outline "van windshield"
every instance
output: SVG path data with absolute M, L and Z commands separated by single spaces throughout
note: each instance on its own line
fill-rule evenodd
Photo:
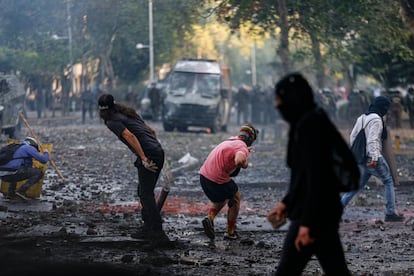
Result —
M 171 77 L 171 92 L 175 95 L 183 95 L 189 93 L 196 93 L 200 94 L 204 96 L 217 96 L 219 92 L 220 84 L 220 76 L 215 74 L 203 74 L 180 72 L 174 72 Z

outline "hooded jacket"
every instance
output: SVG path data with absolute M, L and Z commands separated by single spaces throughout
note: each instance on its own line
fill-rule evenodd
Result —
M 276 86 L 274 95 L 282 101 L 278 108 L 282 116 L 290 124 L 287 158 L 287 163 L 291 170 L 291 177 L 288 191 L 282 201 L 287 206 L 288 217 L 292 220 L 300 221 L 301 225 L 309 227 L 313 236 L 322 233 L 326 230 L 338 227 L 343 208 L 340 202 L 340 193 L 332 168 L 332 149 L 333 141 L 341 136 L 324 111 L 316 106 L 313 96 L 313 92 L 307 81 L 297 72 L 284 77 Z
M 365 128 L 366 144 L 366 150 L 368 155 L 371 160 L 376 161 L 382 156 L 382 150 L 383 140 L 387 139 L 387 132 L 383 122 L 382 117 L 385 116 L 390 106 L 390 100 L 384 96 L 380 96 L 375 98 L 373 103 L 369 107 L 367 112 L 358 117 L 356 122 L 351 132 L 350 137 L 350 143 L 353 143 L 357 135 L 362 128 Z

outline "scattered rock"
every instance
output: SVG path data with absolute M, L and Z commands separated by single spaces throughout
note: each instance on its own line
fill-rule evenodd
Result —
M 48 257 L 55 262 L 69 263 L 74 261 L 86 264 L 107 264 L 112 267 L 119 265 L 139 275 L 267 275 L 272 274 L 280 258 L 286 231 L 273 231 L 263 219 L 268 211 L 284 196 L 290 171 L 285 164 L 285 144 L 272 138 L 259 140 L 250 161 L 254 166 L 242 171 L 236 179 L 243 195 L 238 228 L 244 234 L 239 242 L 228 242 L 223 240 L 223 232 L 226 226 L 226 206 L 215 219 L 216 239 L 211 243 L 202 231 L 201 220 L 208 211 L 209 201 L 204 195 L 199 184 L 198 168 L 213 147 L 232 133 L 237 133 L 239 127 L 229 126 L 229 132 L 217 134 L 162 132 L 162 123 L 150 122 L 160 138 L 176 177 L 162 214 L 164 229 L 169 236 L 184 242 L 178 247 L 158 247 L 142 240 L 134 240 L 129 236 L 142 224 L 141 207 L 137 200 L 137 173 L 133 164 L 135 157 L 120 141 L 101 124 L 80 126 L 34 125 L 42 140 L 54 142 L 53 159 L 67 180 L 61 181 L 50 165 L 46 174 L 41 198 L 27 205 L 24 211 L 9 211 L 20 203 L 3 203 L 9 210 L 0 208 L 1 260 L 16 267 L 28 262 L 35 264 L 39 257 Z M 414 188 L 402 184 L 396 189 L 397 209 L 403 211 L 407 218 L 405 224 L 386 224 L 379 218 L 383 218 L 384 199 L 380 196 L 383 192 L 383 186 L 372 185 L 346 209 L 346 216 L 341 224 L 340 233 L 351 272 L 356 275 L 383 275 L 385 262 L 388 270 L 394 269 L 401 275 L 410 275 L 414 273 L 411 268 L 412 236 L 414 229 L 414 219 L 410 217 L 410 203 Z M 22 235 L 31 235 L 27 230 L 38 225 L 52 225 L 58 231 L 42 236 L 31 237 L 31 243 L 23 242 Z M 414 173 L 411 155 L 398 155 L 397 164 L 403 168 L 404 177 L 414 179 Z M 320 266 L 313 258 L 304 271 L 304 275 L 322 274 Z M 110 242 L 81 242 L 78 236 L 86 232 L 86 239 L 108 238 Z M 48 203 L 54 207 L 46 212 L 32 211 L 36 205 Z M 157 195 L 162 185 L 162 176 L 155 190 Z M 182 163 L 177 161 L 186 156 L 189 161 Z M 10 252 L 6 257 L 1 252 Z M 270 130 L 265 133 L 269 135 L 274 132 Z M 177 214 L 178 209 L 186 212 Z M 414 148 L 414 139 L 410 147 Z
M 87 235 L 97 235 L 97 231 L 91 228 L 88 228 L 86 232 Z
M 123 256 L 122 255 L 121 261 L 124 263 L 129 263 L 133 261 L 134 259 L 134 255 L 130 254 L 128 254 Z

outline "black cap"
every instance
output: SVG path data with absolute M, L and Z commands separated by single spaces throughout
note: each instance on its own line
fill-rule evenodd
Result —
M 99 108 L 100 110 L 104 110 L 113 108 L 115 105 L 114 97 L 110 94 L 102 94 L 99 98 L 98 102 Z

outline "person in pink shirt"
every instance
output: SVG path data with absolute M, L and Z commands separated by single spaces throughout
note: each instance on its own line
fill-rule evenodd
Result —
M 236 222 L 240 207 L 240 202 L 241 194 L 237 185 L 231 177 L 237 176 L 241 168 L 246 169 L 248 166 L 248 159 L 250 152 L 250 148 L 257 137 L 258 131 L 252 124 L 244 124 L 240 130 L 238 136 L 231 137 L 218 145 L 212 150 L 203 164 L 199 171 L 200 177 L 200 183 L 203 190 L 206 195 L 211 202 L 211 207 L 208 212 L 208 216 L 202 220 L 203 227 L 206 234 L 212 241 L 215 237 L 214 226 L 214 219 L 227 202 L 228 207 L 227 218 L 227 229 L 224 238 L 232 240 L 240 238 L 235 230 L 236 226 Z

